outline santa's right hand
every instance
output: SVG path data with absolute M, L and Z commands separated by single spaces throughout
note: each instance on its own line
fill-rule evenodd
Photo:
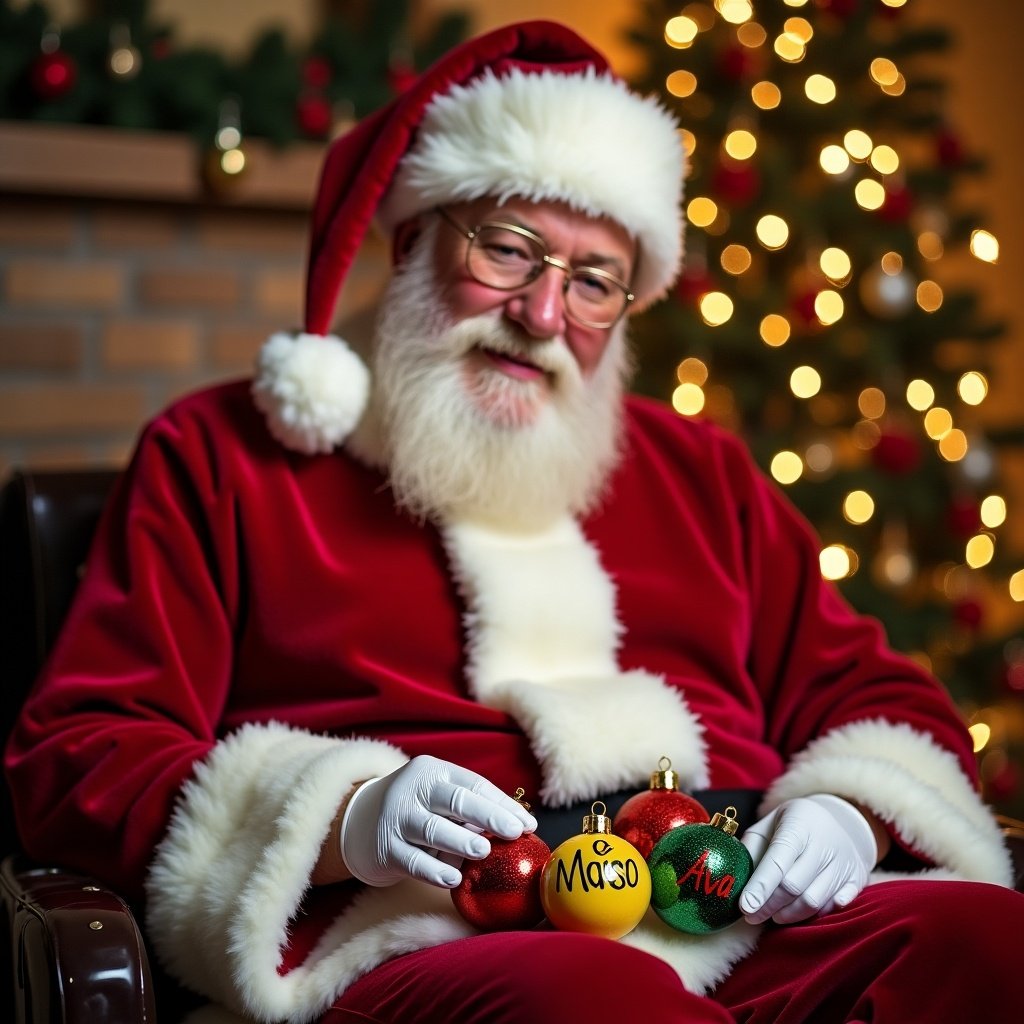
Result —
M 353 876 L 370 885 L 387 887 L 409 876 L 445 888 L 454 888 L 461 882 L 461 872 L 446 860 L 483 859 L 490 851 L 490 844 L 480 830 L 511 840 L 538 828 L 535 818 L 521 805 L 477 773 L 428 755 L 419 755 L 387 776 L 371 779 L 360 786 L 349 800 L 340 829 L 341 856 Z

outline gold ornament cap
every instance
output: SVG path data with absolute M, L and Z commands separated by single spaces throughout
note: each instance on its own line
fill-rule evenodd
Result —
M 733 836 L 737 832 L 739 825 L 737 817 L 737 809 L 733 806 L 728 806 L 723 813 L 715 813 L 712 817 L 710 823 L 711 826 L 719 829 L 729 836 Z
M 600 833 L 608 834 L 612 833 L 612 818 L 606 814 L 607 806 L 601 801 L 597 801 L 592 804 L 591 813 L 583 817 L 582 831 L 585 834 Z
M 671 768 L 671 759 L 663 755 L 658 761 L 658 770 L 650 774 L 650 790 L 664 790 L 677 791 L 679 787 L 679 774 Z
M 530 811 L 531 807 L 530 803 L 525 800 L 525 789 L 522 787 L 517 787 L 513 796 L 514 800 L 522 806 L 525 810 Z

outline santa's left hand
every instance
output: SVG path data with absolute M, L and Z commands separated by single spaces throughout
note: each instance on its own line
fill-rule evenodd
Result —
M 740 897 L 739 907 L 748 923 L 759 924 L 771 918 L 779 925 L 796 922 L 848 905 L 863 888 L 876 862 L 878 851 L 872 828 L 862 813 L 848 801 L 832 795 L 818 794 L 786 801 L 748 829 L 741 838 L 756 866 Z

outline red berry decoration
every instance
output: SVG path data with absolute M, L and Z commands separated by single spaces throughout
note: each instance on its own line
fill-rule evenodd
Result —
M 914 471 L 920 463 L 921 455 L 921 447 L 917 438 L 912 434 L 892 430 L 882 433 L 872 452 L 872 460 L 878 468 L 892 476 L 905 476 Z
M 77 79 L 77 66 L 73 58 L 63 51 L 58 49 L 50 52 L 44 52 L 37 57 L 31 67 L 31 85 L 37 95 L 44 99 L 56 99 L 68 93 L 74 86 Z
M 695 798 L 680 791 L 678 773 L 672 770 L 670 758 L 661 757 L 657 771 L 651 773 L 649 790 L 633 795 L 623 804 L 614 819 L 613 830 L 637 849 L 646 860 L 655 844 L 671 829 L 690 824 L 706 823 L 710 820 L 708 812 Z
M 520 930 L 533 928 L 545 918 L 540 892 L 540 875 L 551 854 L 550 848 L 537 835 L 524 834 L 514 841 L 487 835 L 492 850 L 482 861 L 465 861 L 462 867 L 462 881 L 451 893 L 453 904 L 464 919 L 482 931 Z M 528 809 L 530 805 L 523 802 L 524 790 L 519 788 L 514 797 Z

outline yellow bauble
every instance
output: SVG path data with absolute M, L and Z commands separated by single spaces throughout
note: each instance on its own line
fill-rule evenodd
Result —
M 643 857 L 631 843 L 611 833 L 610 820 L 604 813 L 604 805 L 598 801 L 583 821 L 583 834 L 568 839 L 555 849 L 546 863 L 541 876 L 541 900 L 547 918 L 557 929 L 580 932 L 616 939 L 630 932 L 643 917 L 650 903 L 651 881 L 648 867 Z

